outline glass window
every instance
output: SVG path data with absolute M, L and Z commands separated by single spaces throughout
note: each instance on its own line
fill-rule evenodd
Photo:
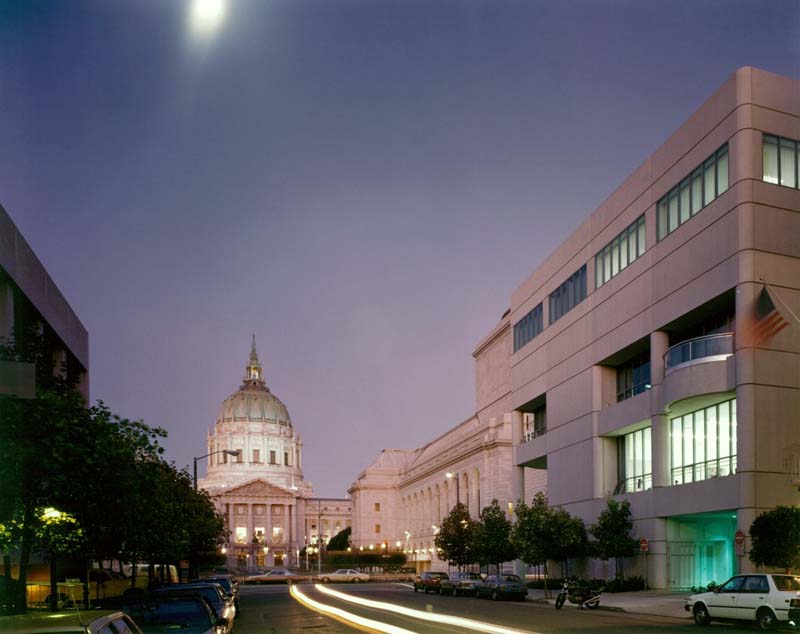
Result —
M 550 323 L 553 323 L 585 298 L 587 293 L 586 274 L 586 265 L 584 265 L 557 289 L 550 294 L 549 299 L 549 307 Z
M 618 455 L 619 459 L 618 472 L 619 480 L 614 493 L 619 494 L 647 490 L 652 488 L 651 453 L 651 428 L 647 427 L 625 435 L 618 439 Z
M 778 184 L 778 139 L 775 137 L 764 135 L 762 148 L 763 156 L 763 180 L 769 183 Z
M 729 188 L 729 156 L 728 145 L 726 144 L 707 159 L 687 177 L 665 194 L 657 203 L 657 239 L 661 240 Z
M 514 350 L 515 352 L 521 348 L 538 335 L 543 330 L 543 321 L 542 304 L 540 303 L 520 320 L 514 326 Z
M 797 188 L 796 171 L 796 147 L 794 142 L 787 139 L 780 138 L 780 157 L 779 161 L 780 171 L 780 184 L 784 186 Z
M 276 455 L 276 451 L 274 450 L 270 450 L 270 464 L 274 465 L 277 464 Z
M 379 502 L 375 502 L 374 504 L 374 508 L 375 512 L 380 512 L 380 504 Z
M 650 364 L 649 351 L 628 361 L 617 367 L 617 402 L 625 400 L 641 393 L 650 387 Z
M 730 475 L 736 472 L 736 430 L 735 399 L 734 399 L 671 419 L 670 425 L 671 443 L 671 478 L 673 485 Z
M 696 213 L 703 207 L 702 198 L 702 169 L 698 168 L 692 175 L 691 194 L 691 212 L 693 216 Z
M 604 248 L 599 251 L 595 257 L 596 268 L 595 277 L 595 288 L 603 285 L 643 254 L 645 249 L 644 235 L 645 225 L 644 214 L 611 240 Z M 570 304 L 566 310 L 580 301 L 586 294 L 585 275 L 585 269 L 580 269 L 581 276 L 575 275 L 576 280 L 580 281 L 580 286 L 575 293 L 570 294 Z
M 734 577 L 731 579 L 722 586 L 720 588 L 719 592 L 726 593 L 739 592 L 743 583 L 744 577 Z
M 247 527 L 236 526 L 236 543 L 246 543 L 247 539 Z
M 728 149 L 726 145 L 725 147 L 719 150 L 717 154 L 717 197 L 728 190 L 729 183 L 728 154 Z
M 260 461 L 260 450 L 258 449 L 253 449 L 253 455 L 252 462 L 257 463 L 261 462 Z
M 684 223 L 689 219 L 691 214 L 690 195 L 690 184 L 689 177 L 680 183 L 679 205 L 680 215 L 680 223 Z

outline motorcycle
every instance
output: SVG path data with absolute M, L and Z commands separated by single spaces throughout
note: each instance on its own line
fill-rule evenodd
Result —
M 576 580 L 565 580 L 555 602 L 555 609 L 561 609 L 568 598 L 571 604 L 577 604 L 579 609 L 586 607 L 592 609 L 597 608 L 600 602 L 600 596 L 603 589 L 594 590 L 586 586 L 579 585 Z

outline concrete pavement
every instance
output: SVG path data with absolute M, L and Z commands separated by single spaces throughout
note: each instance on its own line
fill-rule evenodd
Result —
M 689 613 L 685 611 L 684 606 L 690 593 L 680 593 L 660 591 L 636 591 L 638 592 L 602 593 L 599 609 L 608 609 L 622 611 L 630 613 L 680 618 L 690 618 Z M 528 601 L 546 602 L 553 604 L 558 591 L 551 591 L 553 599 L 544 599 L 544 590 L 528 589 Z M 564 609 L 577 607 L 567 602 Z

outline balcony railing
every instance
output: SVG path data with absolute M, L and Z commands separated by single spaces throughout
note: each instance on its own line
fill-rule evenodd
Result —
M 532 425 L 525 430 L 524 435 L 523 442 L 528 442 L 545 434 L 547 431 L 546 425 Z
M 671 472 L 673 485 L 678 485 L 736 474 L 737 457 L 734 455 L 688 465 L 672 468 Z
M 733 339 L 734 333 L 730 332 L 691 339 L 679 343 L 669 348 L 664 356 L 666 373 L 683 366 L 697 363 L 721 360 L 725 359 L 733 354 Z
M 613 494 L 616 495 L 641 491 L 652 489 L 652 473 L 646 473 L 638 476 L 622 479 L 618 483 Z

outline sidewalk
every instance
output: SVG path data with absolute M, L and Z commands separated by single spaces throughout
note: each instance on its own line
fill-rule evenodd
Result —
M 686 600 L 690 593 L 678 593 L 662 591 L 636 591 L 638 592 L 602 593 L 599 609 L 608 609 L 634 613 L 686 619 L 691 618 L 684 608 Z M 550 591 L 554 599 L 544 599 L 544 590 L 528 589 L 528 600 L 553 604 L 557 591 Z M 578 607 L 567 602 L 565 609 Z

